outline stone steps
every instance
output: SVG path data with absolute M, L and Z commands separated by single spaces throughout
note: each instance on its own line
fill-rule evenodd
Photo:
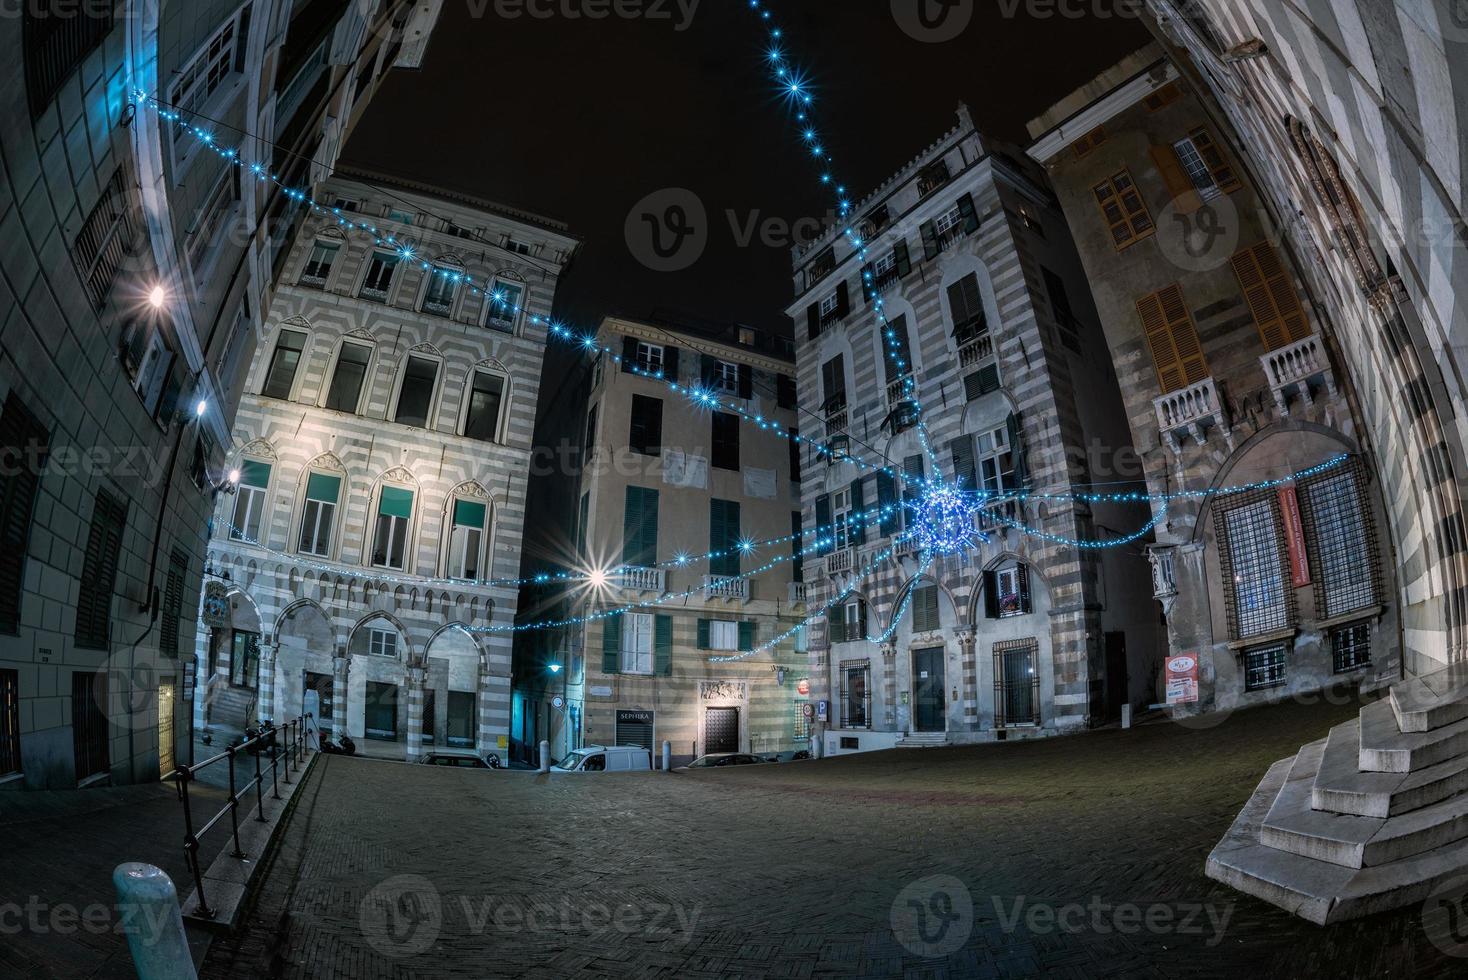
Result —
M 1364 706 L 1356 720 L 1335 726 L 1325 738 L 1302 747 L 1296 755 L 1272 765 L 1227 834 L 1208 857 L 1207 875 L 1321 925 L 1422 902 L 1434 888 L 1468 872 L 1468 668 L 1457 667 L 1397 685 L 1383 700 Z

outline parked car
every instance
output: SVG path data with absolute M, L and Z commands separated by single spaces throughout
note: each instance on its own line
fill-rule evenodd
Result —
M 636 746 L 587 746 L 568 754 L 552 767 L 551 772 L 592 772 L 651 771 L 651 755 L 649 750 Z
M 419 762 L 424 765 L 479 769 L 500 769 L 498 757 L 492 757 L 493 761 L 489 761 L 473 752 L 466 750 L 457 751 L 440 749 L 425 754 Z
M 688 764 L 687 769 L 708 768 L 759 764 L 778 760 L 745 753 L 716 753 L 699 757 Z

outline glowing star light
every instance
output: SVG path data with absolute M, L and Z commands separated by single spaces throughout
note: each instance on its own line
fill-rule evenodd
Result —
M 973 544 L 975 504 L 954 485 L 942 482 L 934 482 L 927 485 L 914 507 L 914 536 L 922 552 L 929 558 L 955 554 L 969 549 Z

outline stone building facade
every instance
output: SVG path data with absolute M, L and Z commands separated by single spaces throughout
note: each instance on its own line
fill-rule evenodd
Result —
M 276 172 L 300 189 L 331 168 L 338 147 L 399 55 L 393 50 L 410 30 L 425 40 L 436 14 L 409 3 L 325 4 L 268 0 L 126 1 L 113 4 L 23 4 L 0 27 L 7 97 L 1 100 L 0 159 L 7 177 L 0 195 L 0 403 L 0 529 L 0 787 L 52 788 L 154 780 L 186 757 L 190 651 L 193 647 L 211 492 L 218 483 L 243 371 L 273 293 L 272 232 L 298 208 L 275 183 L 243 179 L 243 169 L 210 150 L 186 124 L 204 127 L 217 146 L 238 146 L 243 160 L 290 163 Z M 159 116 L 160 103 L 181 117 L 180 124 Z
M 1401 664 L 1396 591 L 1380 484 L 1373 461 L 1363 450 L 1356 408 L 1333 333 L 1304 287 L 1288 243 L 1281 241 L 1257 191 L 1251 163 L 1238 158 L 1229 129 L 1219 127 L 1156 44 L 1121 62 L 1031 122 L 1031 156 L 1045 165 L 1070 223 L 1118 376 L 1137 452 L 1158 521 L 1153 548 L 1154 591 L 1166 615 L 1170 654 L 1199 665 L 1197 700 L 1178 701 L 1178 710 L 1227 709 L 1351 679 L 1376 687 L 1398 676 Z M 1161 495 L 1279 481 L 1348 453 L 1345 463 L 1276 489 L 1162 501 Z
M 795 252 L 795 300 L 788 311 L 796 323 L 803 444 L 803 520 L 825 556 L 807 563 L 812 609 L 827 611 L 810 638 L 815 697 L 827 703 L 823 745 L 829 752 L 1026 736 L 1079 729 L 1119 714 L 1124 704 L 1147 703 L 1156 668 L 1157 619 L 1147 590 L 1143 538 L 1096 549 L 1073 545 L 1145 533 L 1146 509 L 1114 503 L 1085 504 L 1064 496 L 1117 472 L 1131 441 L 1095 312 L 1066 225 L 1040 169 L 1017 153 L 984 140 L 962 106 L 957 125 L 853 209 L 853 235 L 839 228 Z M 989 497 L 967 549 L 925 567 L 904 502 L 937 480 Z M 880 328 L 873 295 L 880 295 L 891 338 Z M 865 261 L 851 239 L 865 242 Z
M 365 174 L 343 172 L 322 188 L 334 210 L 308 216 L 294 239 L 260 353 L 250 367 L 232 439 L 232 486 L 215 511 L 209 570 L 229 612 L 199 634 L 200 725 L 228 732 L 255 718 L 289 718 L 315 707 L 325 729 L 358 739 L 364 751 L 416 759 L 426 744 L 504 753 L 509 723 L 511 637 L 505 630 L 515 619 L 526 491 L 547 324 L 560 273 L 579 245 L 561 224 L 487 202 Z M 374 227 L 386 247 L 361 231 L 342 232 L 337 213 Z
M 547 725 L 557 756 L 580 744 L 642 744 L 655 749 L 670 741 L 675 764 L 717 752 L 790 753 L 808 748 L 808 667 L 800 627 L 806 607 L 798 523 L 798 475 L 787 434 L 795 428 L 794 362 L 787 342 L 745 325 L 721 328 L 610 317 L 603 321 L 596 337 L 616 355 L 603 354 L 589 370 L 574 568 L 603 574 L 601 583 L 581 583 L 568 595 L 567 612 L 586 621 L 566 630 L 561 688 L 565 724 Z M 701 389 L 723 404 L 695 403 L 688 394 Z

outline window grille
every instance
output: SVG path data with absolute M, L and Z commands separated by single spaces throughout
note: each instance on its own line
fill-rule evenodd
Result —
M 844 668 L 842 673 L 841 710 L 840 724 L 842 728 L 869 728 L 871 695 L 870 688 L 870 665 Z
M 1371 626 L 1369 622 L 1359 622 L 1333 631 L 1331 635 L 1333 666 L 1334 673 L 1343 673 L 1369 667 L 1372 661 L 1370 646 Z
M 1306 528 L 1318 609 L 1322 618 L 1328 619 L 1373 607 L 1379 602 L 1379 568 L 1372 516 L 1364 506 L 1364 473 L 1359 460 L 1352 460 L 1349 464 L 1323 474 L 1304 484 L 1301 492 L 1302 516 Z
M 1040 678 L 1038 666 L 1038 642 L 1032 638 L 998 642 L 993 645 L 995 689 L 995 727 L 1035 724 L 1040 722 Z
M 1294 619 L 1294 592 L 1287 574 L 1282 544 L 1284 535 L 1273 493 L 1271 489 L 1251 495 L 1243 502 L 1217 513 L 1215 521 L 1225 591 L 1230 635 L 1236 639 L 1262 635 L 1288 627 Z
M 136 235 L 136 226 L 126 187 L 123 168 L 119 167 L 114 172 L 73 243 L 74 252 L 91 302 L 96 309 L 102 309 L 116 279 L 131 251 Z
M 1286 681 L 1286 658 L 1287 648 L 1285 644 L 1276 644 L 1268 646 L 1250 649 L 1244 652 L 1245 670 L 1245 690 L 1252 691 L 1268 689 L 1284 685 Z

